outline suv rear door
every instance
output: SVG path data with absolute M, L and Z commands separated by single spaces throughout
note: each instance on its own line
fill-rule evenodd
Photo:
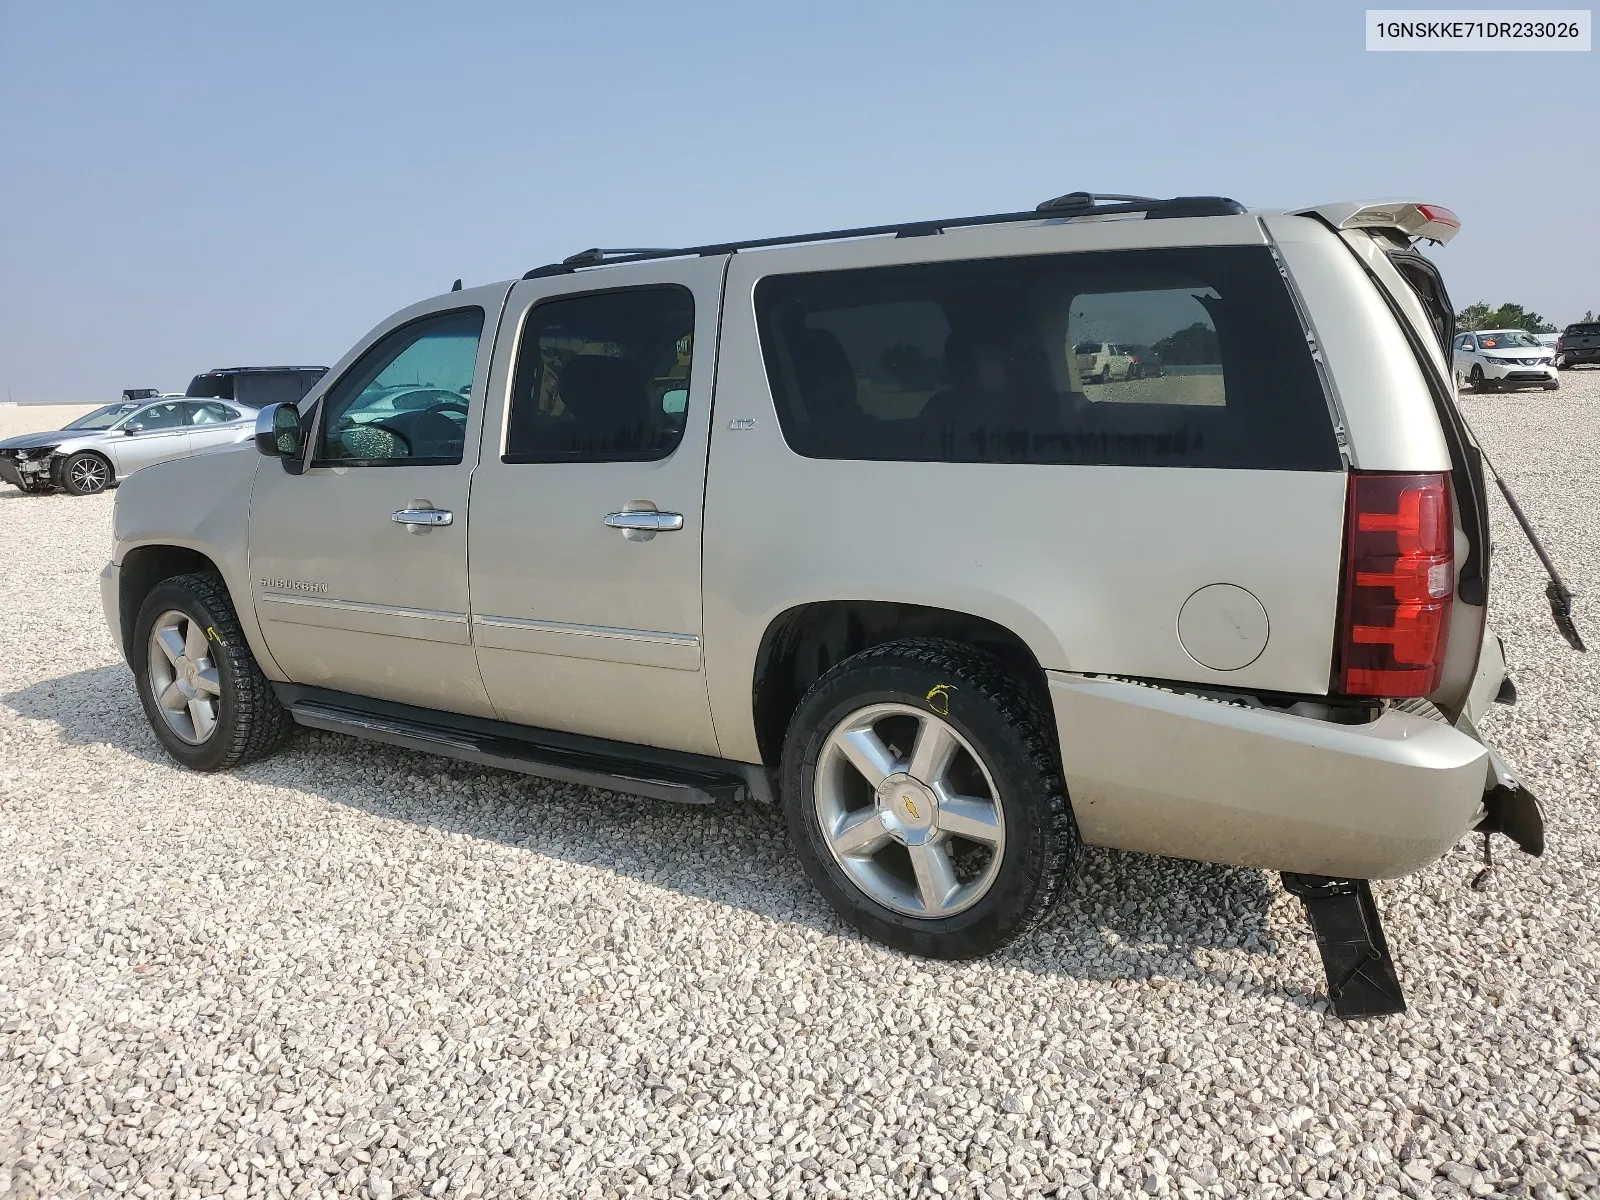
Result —
M 524 280 L 512 287 L 489 381 L 490 413 L 473 490 L 469 538 L 474 639 L 485 685 L 499 717 L 522 724 L 699 753 L 717 753 L 704 680 L 701 634 L 701 529 L 724 256 Z

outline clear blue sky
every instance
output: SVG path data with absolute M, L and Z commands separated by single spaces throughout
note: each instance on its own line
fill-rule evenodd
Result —
M 1364 51 L 1363 5 L 1202 4 L 680 3 L 485 4 L 231 3 L 0 3 L 0 383 L 17 401 L 109 401 L 123 386 L 181 387 L 196 370 L 239 363 L 332 362 L 388 312 L 449 287 L 501 279 L 590 245 L 672 244 L 1025 207 L 1066 190 L 1228 194 L 1254 206 L 1413 193 L 1454 207 L 1465 230 L 1439 257 L 1456 302 L 1516 300 L 1561 323 L 1600 305 L 1600 65 L 1594 54 L 1377 54 Z

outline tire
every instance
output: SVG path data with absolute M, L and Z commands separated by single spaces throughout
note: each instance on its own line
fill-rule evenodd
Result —
M 271 752 L 286 738 L 294 724 L 260 670 L 241 631 L 234 607 L 221 577 L 212 571 L 168 578 L 154 587 L 141 606 L 127 653 L 147 719 L 168 754 L 183 766 L 202 772 L 224 771 Z M 169 654 L 152 669 L 153 636 L 159 625 L 175 633 L 176 642 L 163 635 L 168 644 L 183 651 L 181 661 Z M 182 711 L 162 705 L 160 695 L 194 698 Z M 209 728 L 201 719 L 211 704 Z
M 81 451 L 69 457 L 61 467 L 60 476 L 61 486 L 72 495 L 79 496 L 97 494 L 109 487 L 114 478 L 114 472 L 109 461 L 100 455 L 89 451 Z
M 1474 364 L 1469 375 L 1469 383 L 1474 393 L 1480 394 L 1490 390 L 1480 365 Z
M 787 731 L 781 767 L 782 800 L 790 837 L 808 875 L 836 911 L 866 936 L 904 952 L 952 961 L 991 953 L 1035 927 L 1054 907 L 1081 859 L 1081 846 L 1047 719 L 1034 697 L 998 659 L 956 642 L 918 638 L 890 642 L 855 655 L 827 671 L 801 700 Z M 877 790 L 844 749 L 843 734 L 862 724 L 876 744 L 877 761 L 890 769 Z M 944 768 L 919 767 L 936 790 L 908 772 L 928 730 L 949 747 Z M 836 850 L 832 843 L 864 831 L 863 851 Z M 943 892 L 923 879 L 949 881 Z M 952 830 L 978 830 L 976 839 Z M 929 894 L 946 898 L 930 907 Z M 943 874 L 928 863 L 943 861 Z M 926 815 L 912 802 L 927 803 Z

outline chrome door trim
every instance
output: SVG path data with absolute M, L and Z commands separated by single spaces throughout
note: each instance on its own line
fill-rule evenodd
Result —
M 475 615 L 472 619 L 475 624 L 492 628 L 514 629 L 676 646 L 697 649 L 700 645 L 700 637 L 693 634 L 548 621 L 500 616 Z
M 457 624 L 467 624 L 467 614 L 446 611 L 374 604 L 329 598 L 320 598 L 288 593 L 262 592 L 259 597 L 266 602 L 364 613 L 381 616 L 406 617 Z

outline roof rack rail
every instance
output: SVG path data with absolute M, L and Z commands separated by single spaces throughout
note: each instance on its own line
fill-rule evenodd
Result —
M 534 268 L 523 275 L 525 280 L 568 274 L 585 268 L 671 258 L 728 254 L 746 250 L 878 236 L 912 237 L 941 233 L 950 228 L 1055 220 L 1074 217 L 1143 213 L 1145 219 L 1241 214 L 1247 210 L 1238 201 L 1218 196 L 1186 196 L 1167 199 L 1081 192 L 1073 192 L 1045 201 L 1032 210 L 852 228 L 678 248 L 589 248 L 558 262 Z

